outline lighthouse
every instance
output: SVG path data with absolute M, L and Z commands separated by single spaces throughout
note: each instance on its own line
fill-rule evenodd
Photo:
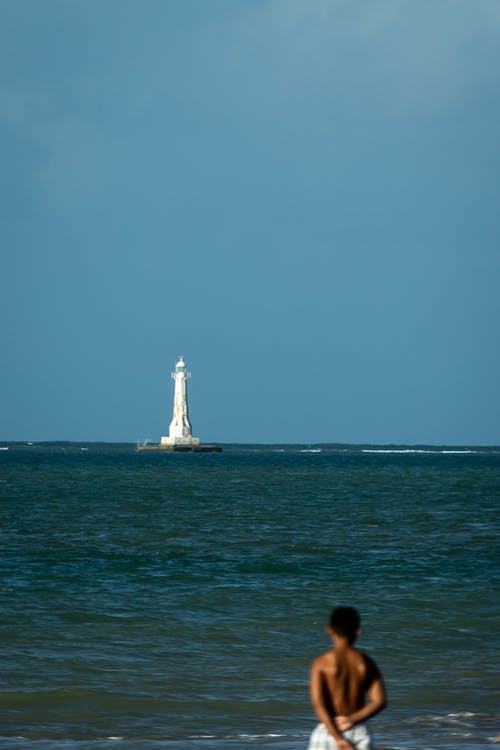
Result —
M 137 444 L 137 451 L 157 451 L 161 453 L 182 452 L 219 453 L 223 451 L 219 445 L 211 444 L 201 444 L 199 438 L 192 437 L 188 414 L 187 381 L 191 376 L 187 369 L 183 356 L 179 356 L 178 360 L 175 366 L 175 370 L 171 375 L 175 383 L 174 394 L 173 414 L 169 429 L 169 435 L 161 437 L 160 443 L 150 443 L 146 441 Z
M 184 446 L 187 448 L 200 445 L 200 439 L 192 437 L 191 431 L 191 427 L 188 416 L 187 382 L 191 375 L 188 371 L 182 355 L 180 356 L 174 370 L 171 375 L 175 384 L 174 393 L 173 416 L 169 428 L 169 437 L 165 436 L 161 438 L 161 445 L 170 446 Z

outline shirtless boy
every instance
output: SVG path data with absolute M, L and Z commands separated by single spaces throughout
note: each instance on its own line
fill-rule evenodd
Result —
M 327 631 L 333 642 L 333 648 L 314 660 L 311 671 L 310 688 L 312 705 L 320 723 L 312 733 L 308 750 L 371 750 L 372 746 L 368 730 L 364 722 L 385 708 L 386 696 L 382 676 L 375 662 L 369 657 L 354 647 L 355 640 L 361 634 L 359 613 L 352 607 L 338 607 L 333 610 Z

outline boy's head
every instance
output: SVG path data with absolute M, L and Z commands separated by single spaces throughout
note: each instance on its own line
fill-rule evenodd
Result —
M 360 632 L 360 617 L 356 609 L 352 607 L 341 606 L 333 609 L 329 620 L 330 630 L 336 635 L 347 638 L 352 644 Z

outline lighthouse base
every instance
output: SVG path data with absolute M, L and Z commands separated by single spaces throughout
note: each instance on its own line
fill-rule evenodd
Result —
M 160 443 L 161 445 L 170 446 L 195 446 L 200 445 L 200 439 L 191 437 L 170 437 L 162 436 Z

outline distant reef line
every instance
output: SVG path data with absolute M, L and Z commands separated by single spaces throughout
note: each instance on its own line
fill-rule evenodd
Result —
M 500 452 L 500 445 L 487 444 L 395 443 L 353 443 L 331 442 L 241 442 L 211 441 L 201 445 L 213 449 L 222 448 L 226 449 L 253 450 L 301 450 L 307 452 L 325 452 L 344 453 L 355 452 L 395 454 L 454 453 L 472 454 L 479 453 L 496 454 Z M 14 440 L 2 439 L 0 443 L 0 447 L 6 448 L 49 447 L 101 448 L 114 447 L 134 450 L 141 449 L 160 452 L 160 444 L 150 440 L 127 441 L 81 440 Z

